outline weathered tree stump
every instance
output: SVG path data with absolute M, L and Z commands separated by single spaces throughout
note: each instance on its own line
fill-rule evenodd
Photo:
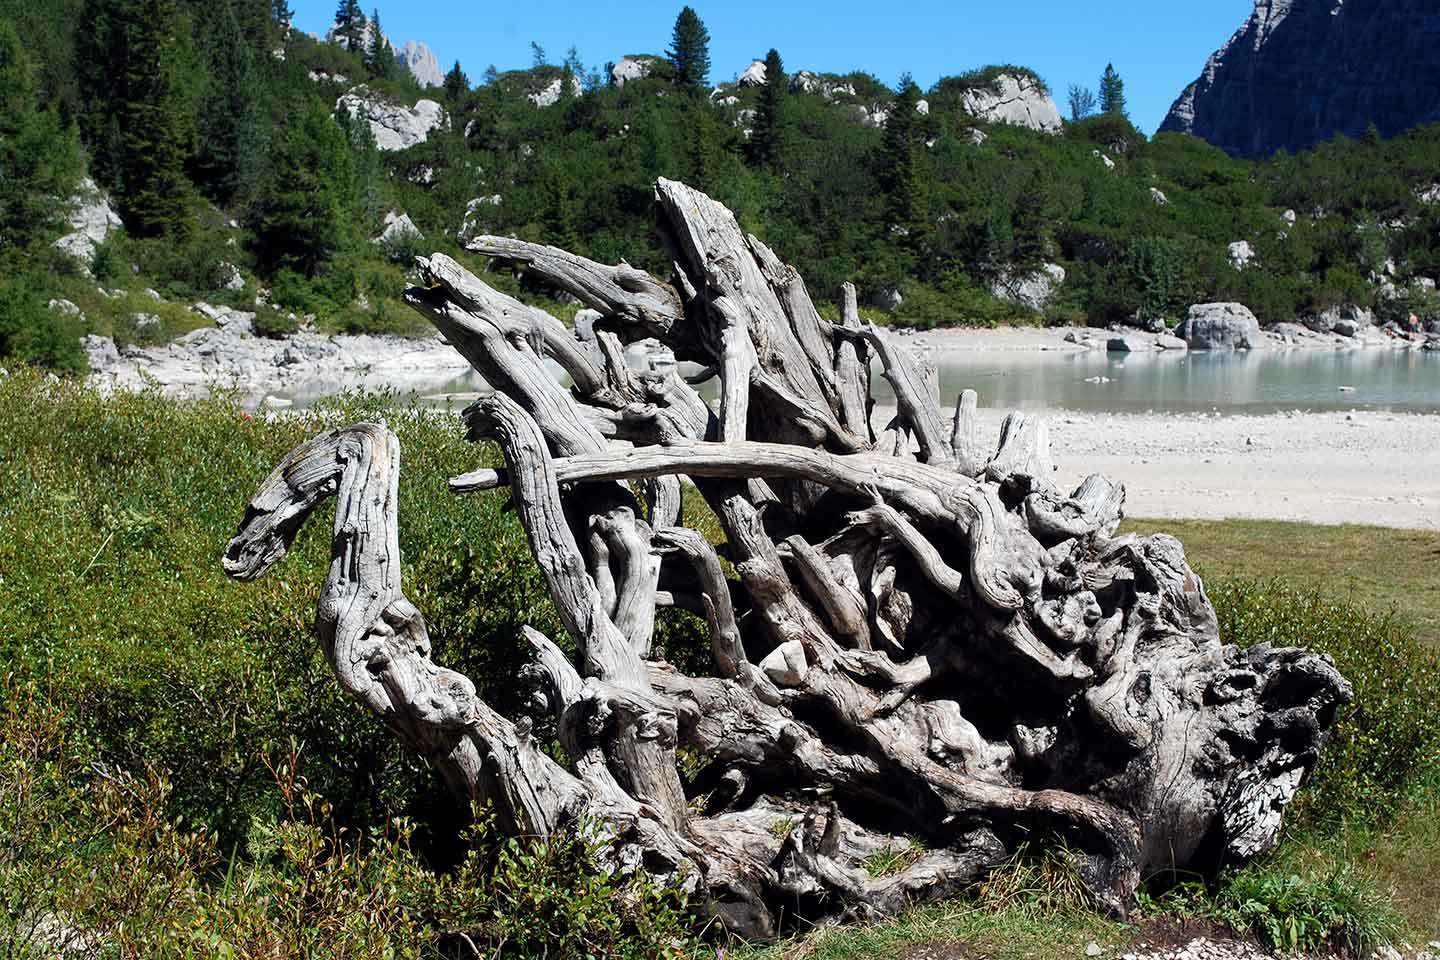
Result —
M 1055 488 L 1044 422 L 1014 413 L 993 448 L 978 437 L 972 391 L 960 398 L 949 430 L 925 371 L 884 329 L 860 323 L 848 284 L 839 326 L 823 321 L 800 278 L 715 201 L 678 182 L 658 181 L 660 229 L 673 248 L 674 282 L 510 238 L 479 237 L 470 249 L 515 262 L 604 315 L 594 342 L 580 343 L 553 317 L 499 293 L 440 253 L 418 263 L 425 283 L 405 293 L 496 390 L 463 413 L 471 439 L 498 442 L 508 467 L 453 478 L 457 494 L 508 488 L 577 658 L 530 629 L 535 715 L 509 720 L 487 707 L 468 679 L 432 663 L 424 619 L 401 593 L 396 507 L 399 443 L 382 427 L 365 423 L 319 437 L 295 450 L 262 485 L 224 559 L 227 573 L 249 580 L 279 560 L 313 507 L 337 496 L 333 563 L 320 597 L 317 632 L 342 684 L 439 770 L 462 803 L 485 802 L 513 832 L 543 837 L 589 817 L 606 826 L 615 864 L 689 882 L 732 931 L 764 937 L 793 917 L 871 916 L 963 890 L 1025 842 L 1068 844 L 1098 905 L 1123 914 L 1140 882 L 1173 870 L 1209 871 L 1266 850 L 1350 688 L 1327 657 L 1302 650 L 1223 646 L 1205 589 L 1172 537 L 1116 536 L 1125 490 L 1097 475 L 1068 496 Z M 688 677 L 650 653 L 657 607 L 691 609 L 709 624 L 715 676 Z M 720 378 L 716 410 L 673 370 L 631 372 L 622 345 L 652 337 Z M 720 518 L 724 545 L 677 526 L 682 496 L 699 494 Z M 875 357 L 899 399 L 893 421 L 874 430 L 868 364 Z M 877 853 L 909 849 L 916 839 L 925 849 L 894 875 L 872 878 L 865 865 Z M 569 762 L 557 764 L 533 738 L 539 724 L 555 730 Z M 701 755 L 705 768 L 688 782 L 677 770 L 677 749 Z M 545 373 L 547 357 L 568 372 L 568 389 Z M 643 501 L 627 481 L 645 480 Z

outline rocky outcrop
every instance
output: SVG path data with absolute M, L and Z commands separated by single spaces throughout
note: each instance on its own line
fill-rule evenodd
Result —
M 803 70 L 792 75 L 789 84 L 790 91 L 796 93 L 816 93 L 828 100 L 834 100 L 841 97 L 854 97 L 858 94 L 853 83 L 847 80 L 827 77 L 808 70 Z
M 71 211 L 67 218 L 67 224 L 71 231 L 55 242 L 56 248 L 80 261 L 84 270 L 88 273 L 88 265 L 93 258 L 97 247 L 106 240 L 110 233 L 123 227 L 121 219 L 111 206 L 108 199 L 93 180 L 87 177 L 83 181 L 72 202 Z
M 406 213 L 396 213 L 392 211 L 386 214 L 383 222 L 384 228 L 381 234 L 371 241 L 378 245 L 388 245 L 413 240 L 423 239 L 423 235 Z
M 487 232 L 487 228 L 493 218 L 489 214 L 502 203 L 502 197 L 499 193 L 486 197 L 474 198 L 467 203 L 466 210 L 456 236 L 457 241 L 463 243 L 476 236 Z
M 1160 130 L 1195 134 L 1233 155 L 1264 158 L 1283 148 L 1294 153 L 1340 133 L 1359 137 L 1373 121 L 1382 135 L 1391 136 L 1440 119 L 1440 10 L 1433 0 L 1257 0 L 1250 18 L 1209 60 L 1199 78 L 1178 97 Z
M 1051 134 L 1058 133 L 1064 128 L 1060 112 L 1044 87 L 1031 77 L 1006 72 L 998 74 L 990 84 L 967 90 L 962 96 L 961 105 L 971 116 L 986 122 L 1011 124 Z
M 444 74 L 437 58 L 428 46 L 420 42 L 409 40 L 397 53 L 397 59 L 411 74 L 421 87 L 438 87 L 443 84 Z
M 1335 333 L 1348 337 L 1353 337 L 1362 329 L 1373 326 L 1375 321 L 1374 313 L 1366 308 L 1347 304 L 1329 308 L 1303 318 L 1301 322 L 1311 330 L 1321 333 Z
M 195 309 L 217 325 L 194 330 L 163 346 L 118 348 L 111 338 L 91 335 L 82 340 L 95 383 L 103 389 L 142 390 L 153 384 L 170 396 L 201 396 L 218 387 L 237 389 L 255 401 L 273 392 L 303 392 L 306 383 L 325 384 L 329 393 L 340 381 L 351 382 L 361 370 L 381 382 L 441 384 L 469 365 L 437 336 L 417 340 L 391 336 L 326 336 L 304 331 L 276 341 L 253 334 L 254 314 L 201 304 Z
M 1066 272 L 1060 265 L 1051 263 L 1028 275 L 1002 274 L 992 286 L 991 292 L 995 297 L 1019 304 L 1037 312 L 1043 311 L 1058 287 L 1065 280 Z
M 659 58 L 650 56 L 627 56 L 612 64 L 610 71 L 610 81 L 614 87 L 623 88 L 626 83 L 642 79 L 648 77 Z
M 754 60 L 738 78 L 737 85 L 742 86 L 760 86 L 766 84 L 767 71 L 765 62 L 761 60 Z
M 1255 252 L 1251 244 L 1247 241 L 1236 241 L 1229 244 L 1227 248 L 1227 258 L 1234 269 L 1241 270 L 1248 266 L 1255 257 Z
M 336 111 L 345 110 L 368 123 L 379 150 L 387 152 L 402 150 L 425 142 L 431 132 L 440 127 L 444 119 L 444 111 L 440 104 L 432 100 L 420 99 L 412 108 L 390 103 L 364 87 L 358 87 L 337 99 Z
M 1216 350 L 1254 349 L 1263 345 L 1258 320 L 1248 308 L 1238 303 L 1210 303 L 1191 306 L 1187 317 L 1177 329 L 1176 333 L 1191 349 Z
M 561 100 L 564 89 L 564 77 L 556 77 L 543 88 L 527 95 L 531 102 L 538 108 L 550 107 Z M 570 76 L 571 96 L 579 96 L 581 92 L 581 86 L 577 78 Z

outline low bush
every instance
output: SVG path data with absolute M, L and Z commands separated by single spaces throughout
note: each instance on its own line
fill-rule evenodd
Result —
M 1333 828 L 1343 823 L 1380 824 L 1392 817 L 1410 799 L 1413 786 L 1440 764 L 1440 662 L 1397 617 L 1371 614 L 1349 603 L 1337 602 L 1278 583 L 1241 582 L 1229 583 L 1211 592 L 1225 641 L 1243 645 L 1303 646 L 1329 654 L 1354 688 L 1354 701 L 1340 711 L 1334 731 L 1307 785 L 1298 795 L 1290 823 L 1293 829 Z

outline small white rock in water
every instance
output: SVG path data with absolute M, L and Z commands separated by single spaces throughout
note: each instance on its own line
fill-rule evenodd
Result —
M 1343 385 L 1338 388 L 1340 392 L 1345 393 L 1351 393 L 1355 392 L 1356 387 Z
M 1088 378 L 1083 382 L 1095 384 L 1107 384 L 1113 382 L 1111 378 L 1101 375 L 1090 378 Z

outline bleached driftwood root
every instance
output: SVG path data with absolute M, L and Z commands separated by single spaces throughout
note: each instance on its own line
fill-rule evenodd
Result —
M 260 488 L 224 560 L 229 574 L 248 580 L 281 558 L 307 514 L 327 496 L 337 497 L 333 567 L 322 591 L 316 630 L 342 684 L 439 769 L 461 802 L 486 801 L 512 831 L 545 836 L 588 816 L 608 826 L 617 864 L 685 878 L 732 931 L 767 936 L 791 918 L 873 915 L 965 889 L 1024 842 L 1066 842 L 1099 906 L 1123 914 L 1140 882 L 1173 869 L 1208 871 L 1265 849 L 1350 689 L 1328 658 L 1301 650 L 1222 647 L 1214 612 L 1175 539 L 1116 535 L 1124 487 L 1094 476 L 1069 496 L 1055 488 L 1044 423 L 1014 414 L 990 448 L 978 436 L 973 392 L 962 396 L 949 430 L 921 365 L 882 329 L 860 324 L 848 284 L 839 325 L 823 321 L 799 276 L 707 196 L 665 179 L 656 187 L 662 234 L 673 242 L 674 282 L 512 239 L 479 237 L 472 249 L 516 262 L 605 315 L 597 336 L 582 344 L 549 316 L 497 292 L 440 253 L 420 263 L 425 283 L 405 293 L 496 390 L 464 412 L 471 439 L 497 442 L 508 466 L 452 479 L 457 494 L 507 488 L 576 654 L 527 629 L 536 715 L 511 722 L 486 706 L 469 680 L 432 663 L 423 618 L 401 593 L 396 508 L 399 444 L 383 427 L 363 424 L 318 437 L 294 451 Z M 693 610 L 708 625 L 715 676 L 689 677 L 651 655 L 656 611 L 667 604 Z M 652 336 L 721 378 L 713 411 L 677 373 L 626 370 L 622 346 Z M 721 547 L 679 526 L 683 476 L 711 507 L 725 532 Z M 897 395 L 898 417 L 888 432 L 871 429 L 868 361 L 873 355 Z M 925 849 L 894 875 L 872 877 L 865 865 L 877 853 L 907 849 L 918 839 Z M 567 762 L 558 764 L 534 741 L 539 726 L 556 734 Z M 693 779 L 678 773 L 682 748 L 705 759 Z M 570 374 L 570 389 L 546 375 L 546 357 Z

